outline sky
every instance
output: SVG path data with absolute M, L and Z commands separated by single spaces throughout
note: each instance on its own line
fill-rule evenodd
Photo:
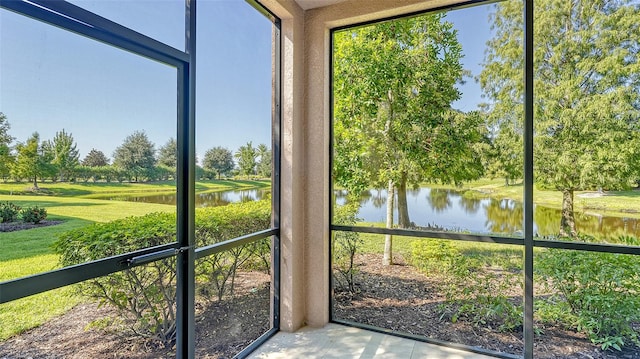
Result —
M 127 136 L 137 131 L 144 131 L 158 149 L 176 134 L 176 69 L 171 67 L 4 10 L 0 10 L 0 111 L 6 115 L 11 126 L 10 134 L 22 143 L 36 130 L 42 139 L 52 139 L 57 131 L 64 129 L 73 135 L 82 159 L 92 148 L 102 150 L 109 158 Z M 215 146 L 225 147 L 234 152 L 250 140 L 254 146 L 264 143 L 270 146 L 271 124 L 271 22 L 242 0 L 201 0 L 198 4 L 198 17 L 196 99 L 196 153 L 201 160 L 206 150 Z M 183 51 L 184 8 L 182 0 L 72 0 L 78 5 Z M 481 6 L 448 12 L 446 19 L 454 24 L 464 51 L 463 66 L 475 76 L 479 74 L 484 53 L 484 45 L 491 35 L 488 22 L 489 6 Z M 471 78 L 460 88 L 464 96 L 452 106 L 465 111 L 474 110 L 482 100 L 479 85 Z

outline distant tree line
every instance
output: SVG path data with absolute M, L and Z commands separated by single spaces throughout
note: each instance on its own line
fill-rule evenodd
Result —
M 4 181 L 30 181 L 34 189 L 38 189 L 38 183 L 43 181 L 64 182 L 87 181 L 122 182 L 143 182 L 175 179 L 176 174 L 177 158 L 177 142 L 173 137 L 157 150 L 144 131 L 137 131 L 126 137 L 113 153 L 112 160 L 103 152 L 94 148 L 81 160 L 77 146 L 72 134 L 63 129 L 55 134 L 52 140 L 42 140 L 39 134 L 35 132 L 23 142 L 12 143 L 16 139 L 9 134 L 10 125 L 5 114 L 0 111 L 0 178 Z M 251 141 L 233 153 L 230 149 L 218 146 L 207 150 L 201 165 L 196 167 L 196 177 L 201 180 L 237 177 L 248 178 L 267 178 L 271 176 L 271 150 L 263 143 L 254 148 Z

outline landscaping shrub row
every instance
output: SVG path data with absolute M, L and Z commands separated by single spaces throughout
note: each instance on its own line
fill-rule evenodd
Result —
M 38 206 L 28 207 L 22 208 L 10 202 L 0 203 L 0 223 L 5 223 L 14 222 L 20 220 L 26 223 L 31 223 L 36 224 L 46 219 L 47 215 L 46 209 Z
M 112 305 L 118 310 L 119 316 L 111 319 L 114 324 L 122 325 L 136 334 L 158 340 L 169 345 L 175 340 L 176 326 L 175 308 L 176 302 L 176 258 L 168 258 L 85 282 L 80 287 L 83 293 L 104 303 Z M 176 215 L 168 213 L 153 213 L 140 217 L 131 217 L 107 223 L 98 223 L 61 234 L 53 246 L 61 258 L 62 265 L 67 266 L 87 262 L 143 248 L 170 243 L 176 241 Z M 236 273 L 240 268 L 268 269 L 270 264 L 270 243 L 268 239 L 202 258 L 196 264 L 198 287 L 198 295 L 207 300 L 219 300 L 233 295 Z M 196 209 L 196 239 L 198 247 L 231 239 L 246 234 L 269 228 L 271 217 L 271 200 L 264 200 L 217 207 Z
M 542 249 L 537 256 L 535 266 L 536 282 L 541 284 L 545 294 L 535 298 L 535 314 L 537 326 L 556 325 L 585 333 L 591 341 L 605 350 L 610 348 L 620 350 L 625 346 L 633 345 L 640 346 L 639 326 L 640 322 L 640 261 L 632 255 L 601 253 L 560 249 Z M 421 239 L 412 243 L 411 261 L 414 266 L 427 273 L 441 277 L 442 289 L 446 292 L 447 301 L 441 307 L 443 315 L 452 321 L 465 320 L 478 327 L 489 326 L 502 332 L 519 331 L 522 327 L 523 311 L 520 297 L 510 298 L 509 289 L 522 287 L 522 274 L 520 269 L 509 268 L 509 263 L 491 269 L 473 258 L 462 254 L 451 241 L 432 239 Z M 618 242 L 633 245 L 640 245 L 638 238 L 623 237 Z M 581 236 L 581 241 L 594 242 L 593 238 Z

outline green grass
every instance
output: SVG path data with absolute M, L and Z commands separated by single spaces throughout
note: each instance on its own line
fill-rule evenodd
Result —
M 475 259 L 487 266 L 494 267 L 499 267 L 509 269 L 521 269 L 523 261 L 523 247 L 515 245 L 463 241 L 451 241 L 450 243 L 463 255 L 469 258 Z M 362 244 L 358 249 L 358 253 L 375 254 L 383 255 L 385 235 L 365 233 L 358 233 L 362 240 Z M 411 259 L 412 243 L 418 241 L 429 240 L 428 238 L 404 236 L 393 236 L 392 248 L 394 255 L 401 255 L 404 259 L 410 263 Z M 357 225 L 366 226 L 383 227 L 383 223 L 378 223 L 362 222 Z
M 146 183 L 90 182 L 70 183 L 48 182 L 39 183 L 40 191 L 34 193 L 31 189 L 32 184 L 24 182 L 14 182 L 0 183 L 0 195 L 26 195 L 49 196 L 90 198 L 103 197 L 110 194 L 129 194 L 133 195 L 140 194 L 163 193 L 175 192 L 176 188 L 176 181 L 160 181 Z M 195 186 L 197 192 L 222 191 L 245 188 L 257 188 L 270 186 L 270 181 L 266 180 L 213 180 L 209 181 L 198 181 Z
M 15 335 L 45 323 L 55 317 L 63 314 L 85 299 L 78 295 L 71 286 L 58 289 L 24 298 L 0 305 L 0 341 L 5 340 Z
M 579 212 L 595 212 L 601 214 L 605 213 L 609 216 L 640 218 L 640 190 L 633 189 L 624 191 L 606 191 L 604 196 L 591 197 L 594 191 L 574 191 L 574 211 Z M 466 183 L 455 189 L 472 198 L 507 198 L 523 202 L 523 184 L 518 184 L 506 186 L 504 180 L 496 179 L 492 180 L 486 178 Z M 561 209 L 562 203 L 562 192 L 555 190 L 546 190 L 535 187 L 533 195 L 535 204 L 550 208 Z M 426 187 L 452 189 L 453 185 L 429 184 L 424 183 Z

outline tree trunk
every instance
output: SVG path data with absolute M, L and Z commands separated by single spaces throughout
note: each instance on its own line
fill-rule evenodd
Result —
M 390 229 L 393 228 L 393 219 L 394 197 L 394 184 L 392 180 L 389 180 L 388 185 L 387 201 L 386 224 L 386 228 Z M 392 243 L 393 237 L 392 235 L 385 235 L 385 239 L 383 259 L 383 265 L 392 265 L 393 263 Z
M 409 216 L 407 200 L 406 181 L 406 174 L 403 173 L 400 181 L 397 186 L 397 190 L 398 214 L 398 227 L 406 229 L 411 228 L 411 224 Z
M 574 238 L 577 236 L 577 232 L 575 222 L 574 207 L 573 194 L 573 190 L 563 189 L 562 192 L 563 196 L 560 229 L 560 236 L 565 237 Z
M 38 190 L 39 188 L 37 182 L 37 176 L 34 176 L 33 181 L 33 189 Z

